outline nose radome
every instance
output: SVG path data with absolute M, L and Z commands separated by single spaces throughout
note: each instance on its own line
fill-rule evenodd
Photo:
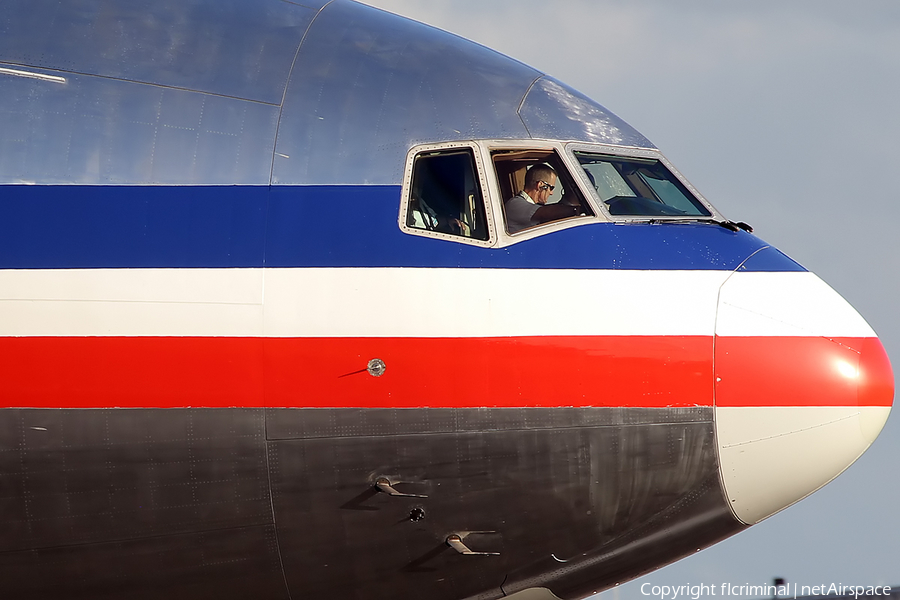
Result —
M 735 515 L 746 524 L 754 524 L 814 492 L 840 474 L 868 448 L 883 428 L 893 402 L 894 382 L 890 362 L 879 339 L 860 315 L 841 297 L 811 272 L 735 272 L 720 290 L 715 343 L 715 413 L 718 450 L 723 487 Z

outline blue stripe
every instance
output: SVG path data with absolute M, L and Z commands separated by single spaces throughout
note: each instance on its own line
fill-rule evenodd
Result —
M 645 224 L 619 225 L 600 223 L 568 229 L 500 249 L 488 249 L 404 234 L 397 225 L 400 190 L 397 186 L 224 187 L 168 186 L 128 187 L 104 186 L 0 186 L 0 268 L 152 268 L 333 267 L 408 267 L 733 270 L 767 244 L 748 233 L 730 231 L 711 224 Z M 756 271 L 795 271 L 804 269 L 780 252 L 770 248 L 741 268 Z
M 256 267 L 262 265 L 267 195 L 267 187 L 210 187 L 2 186 L 0 190 L 0 264 L 4 268 L 231 267 Z

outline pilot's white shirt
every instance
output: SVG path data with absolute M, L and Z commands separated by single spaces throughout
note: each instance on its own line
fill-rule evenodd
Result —
M 505 202 L 505 208 L 508 230 L 511 233 L 515 233 L 521 230 L 539 224 L 532 220 L 534 214 L 540 206 L 523 190 L 517 195 L 512 197 Z

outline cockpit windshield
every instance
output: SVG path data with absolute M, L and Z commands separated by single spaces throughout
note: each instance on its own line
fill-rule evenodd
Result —
M 606 205 L 611 215 L 631 216 L 678 217 L 710 217 L 711 213 L 659 160 L 647 158 L 621 157 L 579 151 L 574 154 L 600 198 Z

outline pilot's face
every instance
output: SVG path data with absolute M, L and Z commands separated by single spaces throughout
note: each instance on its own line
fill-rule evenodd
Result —
M 552 189 L 556 184 L 557 178 L 555 174 L 550 174 L 549 179 L 538 182 L 537 197 L 534 199 L 536 203 L 542 205 L 546 203 L 552 193 Z

